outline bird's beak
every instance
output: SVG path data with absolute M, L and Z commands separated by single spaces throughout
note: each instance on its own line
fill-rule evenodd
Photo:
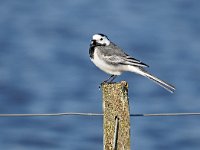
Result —
M 95 40 L 91 40 L 90 46 L 95 46 L 96 45 L 96 41 Z
M 97 40 L 91 40 L 90 46 L 94 46 L 92 47 L 97 46 L 101 46 L 103 45 L 97 42 L 95 41 Z

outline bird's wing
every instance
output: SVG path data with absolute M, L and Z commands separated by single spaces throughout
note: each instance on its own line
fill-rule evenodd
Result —
M 113 43 L 112 42 L 109 46 L 99 47 L 100 50 L 102 55 L 104 55 L 105 58 L 108 62 L 113 63 L 125 65 L 129 65 L 141 67 L 149 67 L 148 65 L 138 60 L 123 52 L 123 50 Z
M 150 67 L 149 66 L 141 61 L 136 59 L 129 55 L 125 53 L 126 56 L 124 57 L 125 61 L 124 64 L 136 66 L 146 67 Z
M 128 65 L 142 67 L 147 67 L 149 66 L 140 61 L 129 56 L 129 57 L 120 56 L 116 55 L 106 55 L 108 56 L 104 56 L 104 60 L 108 63 L 117 65 L 119 64 L 124 65 Z
M 123 62 L 125 61 L 120 57 L 116 55 L 106 55 L 108 56 L 104 56 L 104 60 L 108 63 L 117 65 L 122 63 Z

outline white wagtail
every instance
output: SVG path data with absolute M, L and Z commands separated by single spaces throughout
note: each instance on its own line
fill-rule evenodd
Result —
M 150 67 L 148 65 L 134 58 L 127 54 L 120 48 L 112 42 L 110 41 L 106 35 L 102 34 L 94 34 L 91 41 L 89 51 L 90 58 L 93 63 L 99 68 L 112 76 L 103 82 L 112 82 L 116 77 L 126 71 L 133 72 L 140 75 L 144 76 L 158 84 L 170 92 L 173 93 L 175 89 L 175 87 L 154 76 L 150 74 L 143 68 L 148 67 Z

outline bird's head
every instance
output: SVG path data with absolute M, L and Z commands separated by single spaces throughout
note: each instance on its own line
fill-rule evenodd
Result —
M 106 35 L 98 33 L 99 34 L 94 34 L 92 38 L 90 46 L 107 46 L 111 43 L 110 42 Z

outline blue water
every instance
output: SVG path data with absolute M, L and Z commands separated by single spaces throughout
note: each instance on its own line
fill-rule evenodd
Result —
M 147 0 L 121 1 L 64 0 L 57 1 L 49 0 L 39 0 L 29 1 L 25 0 L 15 1 L 0 0 L 0 7 L 0 113 L 46 113 L 69 112 L 102 112 L 102 105 L 101 92 L 98 88 L 99 83 L 109 76 L 95 67 L 89 60 L 88 50 L 91 37 L 94 33 L 100 32 L 105 34 L 128 53 L 150 65 L 149 71 L 162 79 L 174 84 L 177 89 L 175 93 L 171 94 L 148 80 L 130 73 L 125 73 L 116 80 L 126 80 L 129 84 L 129 92 L 131 113 L 154 113 L 177 112 L 200 112 L 200 66 L 200 1 L 194 0 L 174 0 L 162 1 L 158 0 L 152 1 Z M 6 150 L 86 150 L 103 149 L 102 117 L 60 117 L 0 118 L 0 148 Z M 199 117 L 181 117 L 131 118 L 131 148 L 139 150 L 178 150 L 200 150 L 200 121 Z

